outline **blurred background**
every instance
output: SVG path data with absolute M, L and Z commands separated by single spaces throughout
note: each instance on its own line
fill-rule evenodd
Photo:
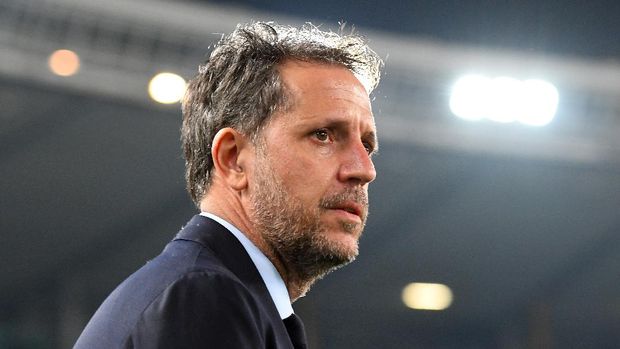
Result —
M 0 348 L 70 348 L 98 305 L 117 284 L 159 252 L 196 210 L 185 191 L 179 140 L 181 114 L 177 96 L 217 40 L 243 21 L 268 20 L 297 25 L 308 21 L 336 31 L 342 21 L 362 34 L 385 60 L 384 76 L 372 102 L 382 145 L 376 160 L 378 177 L 371 187 L 371 213 L 357 261 L 323 279 L 295 307 L 306 323 L 311 348 L 620 348 L 620 1 L 345 1 L 329 0 L 297 1 L 1 0 L 0 9 Z

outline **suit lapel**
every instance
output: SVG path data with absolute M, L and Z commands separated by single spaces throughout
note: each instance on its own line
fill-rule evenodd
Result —
M 242 281 L 247 286 L 256 294 L 265 299 L 272 299 L 257 269 L 241 243 L 224 227 L 215 221 L 209 218 L 199 215 L 195 215 L 188 223 L 177 235 L 174 240 L 188 240 L 196 242 L 214 252 L 218 259 Z
M 266 306 L 269 316 L 274 320 L 274 324 L 278 323 L 281 331 L 289 337 L 295 349 L 306 349 L 305 333 L 300 318 L 282 320 L 262 278 L 244 247 L 231 232 L 215 221 L 207 217 L 196 214 L 177 235 L 174 240 L 187 240 L 197 242 L 214 253 L 218 259 L 248 287 L 252 293 L 258 296 Z

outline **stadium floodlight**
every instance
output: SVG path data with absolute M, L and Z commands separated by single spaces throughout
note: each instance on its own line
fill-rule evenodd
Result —
M 148 87 L 148 91 L 151 98 L 157 102 L 164 104 L 171 104 L 180 101 L 184 94 L 186 89 L 186 81 L 180 76 L 176 74 L 167 72 L 163 72 L 154 76 L 150 81 Z
M 528 103 L 524 105 L 525 110 L 520 119 L 522 123 L 535 126 L 542 126 L 551 122 L 556 113 L 559 100 L 559 94 L 556 88 L 550 83 L 542 80 L 533 79 L 524 81 L 524 98 Z
M 479 75 L 468 75 L 460 79 L 454 84 L 450 100 L 450 108 L 455 115 L 464 119 L 473 121 L 482 119 L 487 112 L 484 109 L 487 104 L 484 98 L 487 93 L 487 89 L 490 85 L 490 79 Z
M 504 123 L 519 122 L 523 124 L 534 126 L 543 126 L 551 122 L 555 115 L 559 100 L 559 94 L 556 88 L 550 83 L 539 79 L 521 80 L 504 76 L 491 78 L 480 75 L 466 75 L 456 81 L 453 86 L 450 101 L 450 108 L 453 114 L 463 119 L 473 121 L 485 119 L 496 122 Z
M 48 61 L 48 66 L 51 71 L 55 74 L 59 76 L 68 77 L 73 75 L 77 73 L 80 67 L 80 60 L 78 55 L 73 51 L 65 49 L 60 49 L 55 51 L 49 56 Z
M 426 310 L 434 310 L 438 311 L 447 309 L 451 304 L 453 300 L 453 294 L 450 288 L 444 284 L 432 283 L 410 283 L 402 290 L 402 300 L 405 305 L 411 309 Z

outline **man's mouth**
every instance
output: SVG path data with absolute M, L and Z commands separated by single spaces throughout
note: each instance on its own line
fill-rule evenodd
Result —
M 359 220 L 363 220 L 363 213 L 364 211 L 363 206 L 355 202 L 351 201 L 345 201 L 329 207 L 329 209 L 334 210 L 340 210 L 352 215 L 356 215 Z

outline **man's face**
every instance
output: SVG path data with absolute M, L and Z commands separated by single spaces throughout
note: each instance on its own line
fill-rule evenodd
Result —
M 292 100 L 288 109 L 273 116 L 263 131 L 257 148 L 255 165 L 251 183 L 252 219 L 255 226 L 273 252 L 290 268 L 302 278 L 320 277 L 330 270 L 353 260 L 358 252 L 358 241 L 363 229 L 368 211 L 367 188 L 376 175 L 370 155 L 376 147 L 376 132 L 368 95 L 363 86 L 351 72 L 342 66 L 293 61 L 289 61 L 280 66 L 280 74 Z

